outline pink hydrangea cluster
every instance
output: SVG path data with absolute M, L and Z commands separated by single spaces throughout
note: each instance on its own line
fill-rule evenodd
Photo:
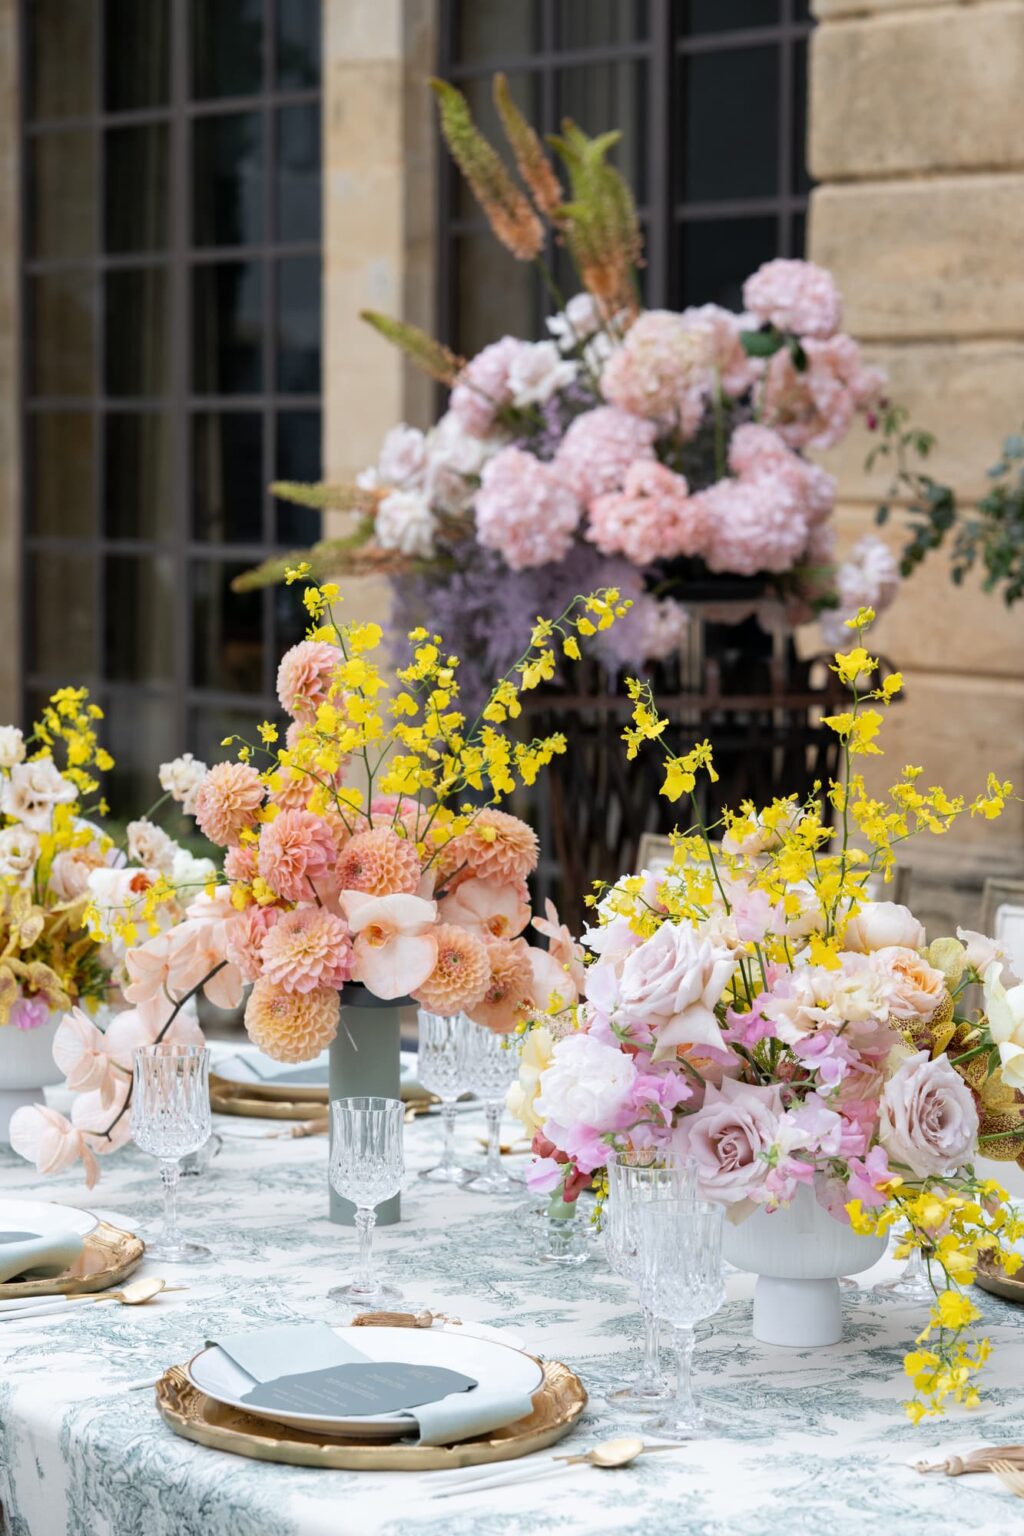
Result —
M 689 618 L 686 608 L 670 597 L 660 598 L 641 591 L 633 600 L 633 605 L 625 617 L 599 636 L 596 645 L 597 652 L 616 669 L 633 665 L 639 656 L 650 663 L 666 659 L 679 651 L 688 628 Z
M 713 354 L 713 343 L 706 326 L 689 324 L 680 313 L 655 309 L 642 314 L 630 328 L 621 347 L 612 353 L 601 375 L 601 391 L 605 399 L 624 410 L 656 420 L 677 424 L 684 439 L 693 435 L 701 421 Z
M 476 525 L 478 541 L 485 547 L 500 551 L 511 569 L 518 571 L 563 559 L 570 549 L 582 510 L 576 497 L 555 468 L 518 447 L 506 447 L 492 458 L 483 470 L 481 488 L 476 499 Z
M 790 450 L 779 434 L 768 428 L 752 424 L 743 424 L 734 431 L 729 450 L 729 466 L 738 476 L 750 478 L 768 473 L 785 482 L 802 506 L 806 524 L 815 528 L 830 517 L 834 506 L 836 490 L 836 478 L 817 465 L 806 460 Z
M 803 345 L 807 367 L 798 370 L 789 349 L 782 348 L 769 359 L 763 390 L 762 420 L 776 429 L 790 447 L 826 449 L 839 442 L 848 433 L 856 413 L 877 402 L 885 383 L 882 371 L 865 365 L 858 345 L 850 336 L 838 335 L 822 340 L 807 339 Z
M 748 355 L 742 343 L 741 330 L 755 328 L 750 316 L 740 315 L 711 303 L 684 309 L 681 318 L 691 330 L 700 331 L 706 338 L 708 362 L 724 393 L 731 398 L 739 398 L 754 384 L 763 367 L 761 361 Z
M 466 432 L 478 437 L 484 437 L 493 427 L 497 413 L 511 402 L 510 371 L 514 362 L 528 349 L 529 344 L 511 336 L 507 336 L 487 346 L 463 368 L 453 388 L 450 401 L 450 412 Z
M 830 273 L 813 263 L 794 259 L 776 259 L 766 263 L 744 283 L 743 304 L 759 321 L 769 323 L 781 330 L 794 333 L 801 337 L 829 338 L 838 330 L 842 316 L 840 296 Z
M 554 465 L 559 477 L 583 503 L 590 503 L 594 498 L 621 489 L 628 469 L 638 460 L 655 460 L 654 443 L 658 430 L 654 423 L 624 409 L 600 406 L 576 417 L 569 426 L 555 456 Z
M 627 469 L 622 491 L 597 497 L 590 505 L 586 537 L 605 554 L 623 554 L 637 565 L 649 564 L 660 558 L 696 555 L 704 544 L 705 520 L 701 504 L 689 495 L 686 479 L 659 462 L 639 460 Z
M 797 562 L 807 542 L 808 530 L 802 507 L 786 477 L 769 472 L 723 479 L 696 495 L 705 519 L 706 534 L 703 555 L 710 570 L 750 576 L 763 572 L 785 573 Z
M 891 605 L 901 585 L 901 575 L 897 558 L 882 540 L 872 535 L 867 535 L 855 543 L 846 559 L 839 565 L 835 578 L 835 590 L 838 606 L 821 613 L 822 633 L 826 644 L 836 648 L 849 637 L 844 623 L 862 607 L 871 607 L 878 613 Z

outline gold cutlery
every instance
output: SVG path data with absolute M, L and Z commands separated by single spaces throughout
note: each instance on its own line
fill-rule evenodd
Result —
M 433 1498 L 443 1498 L 462 1493 L 473 1493 L 503 1486 L 540 1480 L 562 1472 L 569 1466 L 584 1464 L 607 1470 L 628 1466 L 641 1455 L 683 1449 L 685 1442 L 647 1446 L 639 1437 L 618 1437 L 598 1444 L 586 1453 L 552 1458 L 538 1465 L 523 1468 L 512 1465 L 495 1473 L 490 1467 L 454 1471 L 441 1486 L 445 1473 L 432 1480 Z
M 169 1285 L 161 1278 L 150 1278 L 133 1281 L 120 1290 L 111 1290 L 94 1294 L 42 1298 L 37 1301 L 27 1301 L 20 1305 L 11 1302 L 0 1311 L 0 1323 L 57 1314 L 67 1315 L 82 1304 L 112 1302 L 132 1307 L 146 1304 L 160 1294 L 189 1289 L 182 1285 Z

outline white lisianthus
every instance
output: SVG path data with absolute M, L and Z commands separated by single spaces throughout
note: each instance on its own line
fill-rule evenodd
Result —
M 52 758 L 48 755 L 30 762 L 22 762 L 13 767 L 0 795 L 0 809 L 10 818 L 39 833 L 47 832 L 51 829 L 53 810 L 57 804 L 74 802 L 78 792 L 74 784 L 62 776 Z
M 0 832 L 0 879 L 9 880 L 21 887 L 27 887 L 31 882 L 40 849 L 39 839 L 36 834 L 24 826 L 11 826 Z
M 506 1099 L 507 1108 L 521 1123 L 530 1137 L 543 1126 L 536 1113 L 536 1104 L 543 1075 L 551 1064 L 554 1042 L 551 1031 L 545 1026 L 540 1026 L 526 1033 L 520 1056 L 518 1080 L 509 1087 Z
M 587 1034 L 577 1033 L 557 1041 L 552 1050 L 550 1063 L 540 1076 L 540 1090 L 533 1104 L 534 1117 L 542 1123 L 562 1127 L 582 1126 L 599 1131 L 614 1128 L 615 1120 L 630 1098 L 636 1075 L 633 1058 L 615 1046 L 609 1046 Z
M 572 350 L 576 345 L 592 336 L 601 326 L 601 315 L 596 300 L 587 292 L 575 295 L 566 305 L 565 310 L 547 318 L 546 325 L 549 332 L 563 351 Z
M 509 369 L 508 380 L 512 403 L 516 407 L 545 403 L 557 390 L 566 386 L 576 378 L 577 365 L 561 357 L 557 345 L 549 340 L 526 345 L 514 358 Z
M 178 846 L 165 831 L 145 818 L 127 824 L 127 844 L 129 856 L 135 863 L 147 868 L 155 868 L 166 874 L 171 874 Z
M 16 727 L 7 725 L 0 727 L 0 769 L 10 769 L 24 760 L 26 751 L 22 731 Z
M 407 556 L 428 559 L 434 554 L 434 534 L 438 523 L 425 498 L 416 491 L 395 491 L 383 499 L 377 509 L 375 527 L 376 537 L 382 548 L 396 550 Z
M 159 782 L 164 791 L 180 804 L 185 814 L 194 815 L 195 796 L 208 771 L 207 764 L 194 758 L 190 752 L 159 766 Z

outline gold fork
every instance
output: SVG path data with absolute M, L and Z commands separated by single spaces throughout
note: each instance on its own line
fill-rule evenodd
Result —
M 1024 1500 L 1024 1471 L 1009 1461 L 998 1460 L 991 1462 L 990 1466 L 992 1471 L 1007 1490 L 1017 1497 Z

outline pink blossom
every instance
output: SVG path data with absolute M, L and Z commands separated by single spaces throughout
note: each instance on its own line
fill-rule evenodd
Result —
M 705 536 L 705 521 L 702 506 L 696 498 L 689 497 L 686 479 L 659 463 L 639 459 L 627 468 L 621 493 L 610 493 L 595 498 L 589 505 L 589 525 L 584 536 L 606 555 L 622 553 L 636 565 L 647 565 L 656 560 L 695 555 L 701 550 Z
M 117 1077 L 112 1058 L 106 1048 L 105 1036 L 83 1010 L 75 1007 L 63 1017 L 56 1033 L 53 1046 L 54 1062 L 64 1074 L 67 1088 L 75 1092 L 98 1091 L 102 1106 L 107 1109 L 113 1102 Z
M 705 514 L 707 534 L 704 558 L 711 571 L 752 576 L 764 571 L 779 573 L 789 570 L 799 559 L 807 542 L 808 526 L 803 504 L 785 477 L 763 473 L 756 476 L 721 480 L 694 497 Z
M 611 407 L 599 407 L 576 417 L 570 425 L 558 449 L 553 464 L 558 475 L 581 502 L 589 503 L 599 496 L 619 490 L 622 486 L 628 469 L 638 460 L 654 461 L 655 457 L 653 444 L 658 430 L 653 423 L 627 411 Z
M 630 328 L 622 346 L 614 352 L 605 365 L 600 382 L 601 392 L 610 404 L 640 416 L 676 426 L 685 439 L 694 435 L 703 415 L 715 344 L 710 327 L 696 326 L 675 312 L 653 309 L 642 313 Z
M 128 1099 L 130 1083 L 127 1077 L 116 1079 L 113 1101 L 107 1106 L 97 1091 L 80 1094 L 75 1100 L 71 1110 L 71 1123 L 80 1134 L 87 1148 L 100 1155 L 105 1155 L 127 1144 L 131 1137 L 131 1125 L 128 1113 L 121 1113 Z
M 789 493 L 799 503 L 807 526 L 814 529 L 831 515 L 835 502 L 836 479 L 819 466 L 810 463 L 791 450 L 779 434 L 768 427 L 747 423 L 736 428 L 731 439 L 729 449 L 729 467 L 743 479 L 765 475 L 776 484 L 784 485 Z
M 490 431 L 499 412 L 510 404 L 512 393 L 509 376 L 512 365 L 529 347 L 528 343 L 509 335 L 487 346 L 462 369 L 451 393 L 449 412 L 468 433 L 481 438 Z
M 658 598 L 641 590 L 632 600 L 632 608 L 609 629 L 598 633 L 590 644 L 600 657 L 617 670 L 626 667 L 635 667 L 639 661 L 652 662 L 664 660 L 678 653 L 689 626 L 689 614 L 684 606 L 671 597 Z
M 80 1158 L 84 1164 L 87 1188 L 93 1188 L 99 1177 L 99 1167 L 94 1154 L 80 1131 L 63 1115 L 46 1105 L 39 1104 L 17 1108 L 10 1120 L 9 1136 L 11 1147 L 18 1155 L 35 1164 L 40 1173 L 46 1175 L 58 1173 L 71 1166 Z
M 806 367 L 798 369 L 788 348 L 782 348 L 768 360 L 761 406 L 763 422 L 776 429 L 791 448 L 800 449 L 808 447 L 824 449 L 835 445 L 847 434 L 856 411 L 865 409 L 876 399 L 884 385 L 884 374 L 863 364 L 858 344 L 846 335 L 836 335 L 827 340 L 805 341 Z
M 452 893 L 444 897 L 438 905 L 441 922 L 458 925 L 485 938 L 513 938 L 521 934 L 530 919 L 530 906 L 524 899 L 522 890 L 515 885 L 472 877 L 460 883 Z
M 46 999 L 38 996 L 22 997 L 16 1000 L 10 1011 L 9 1022 L 13 1027 L 23 1030 L 32 1030 L 40 1027 L 49 1021 L 51 1009 Z
M 327 875 L 333 868 L 337 854 L 329 828 L 321 818 L 303 810 L 286 810 L 262 828 L 258 861 L 259 873 L 275 893 L 285 900 L 295 902 L 313 899 L 315 892 L 314 881 Z
M 741 340 L 741 331 L 747 327 L 743 323 L 750 318 L 712 304 L 683 309 L 681 317 L 689 329 L 698 329 L 708 338 L 708 361 L 724 392 L 733 398 L 739 398 L 752 386 L 762 367 L 760 361 L 748 356 Z
M 282 914 L 281 908 L 253 905 L 236 914 L 228 923 L 225 932 L 225 953 L 229 962 L 237 968 L 244 982 L 249 983 L 256 981 L 262 973 L 261 949 L 264 939 Z
M 551 1194 L 558 1188 L 564 1177 L 565 1165 L 550 1157 L 535 1158 L 527 1168 L 525 1180 L 527 1187 L 533 1194 Z
M 879 615 L 891 604 L 902 584 L 898 561 L 881 539 L 868 534 L 858 541 L 835 573 L 834 594 L 838 606 L 822 613 L 820 617 L 823 639 L 832 650 L 848 642 L 850 631 L 845 628 L 845 620 L 851 617 L 862 607 L 872 607 Z
M 194 1011 L 183 1007 L 168 1028 L 167 1023 L 175 1006 L 165 1000 L 163 1007 L 157 1012 L 134 1010 L 123 1011 L 115 1016 L 104 1033 L 104 1047 L 114 1063 L 128 1074 L 132 1069 L 134 1051 L 140 1047 L 155 1044 L 158 1038 L 171 1044 L 190 1045 L 203 1045 L 205 1041 Z
M 808 261 L 779 258 L 765 263 L 744 283 L 743 304 L 758 320 L 774 325 L 777 329 L 794 333 L 802 337 L 830 338 L 837 331 L 841 321 L 841 300 L 833 278 L 828 271 Z
M 579 503 L 554 468 L 522 449 L 507 446 L 492 458 L 483 470 L 480 489 L 475 500 L 476 531 L 479 544 L 500 552 L 511 569 L 518 571 L 561 560 L 569 550 L 582 513 Z
M 437 941 L 431 932 L 437 917 L 437 904 L 413 895 L 401 894 L 377 897 L 360 892 L 344 891 L 339 898 L 353 938 L 353 979 L 362 983 L 380 999 L 393 999 L 413 992 L 427 980 L 437 964 Z
M 677 1134 L 678 1147 L 696 1160 L 700 1190 L 706 1197 L 729 1204 L 758 1196 L 770 1169 L 769 1156 L 777 1138 L 782 1107 L 779 1086 L 757 1086 L 725 1078 L 719 1088 L 707 1087 L 703 1107 L 681 1121 Z
M 925 1050 L 905 1061 L 887 1082 L 882 1095 L 880 1138 L 889 1155 L 919 1178 L 938 1176 L 960 1167 L 976 1154 L 979 1125 L 977 1108 L 970 1090 L 944 1054 L 932 1059 Z

